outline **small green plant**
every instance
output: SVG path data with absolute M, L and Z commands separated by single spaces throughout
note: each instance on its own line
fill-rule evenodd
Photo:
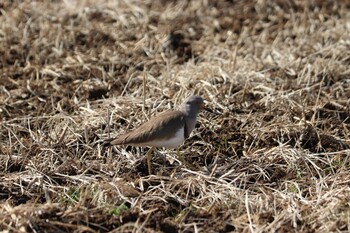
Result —
M 67 191 L 67 198 L 66 202 L 70 205 L 74 203 L 79 202 L 80 198 L 80 194 L 79 189 L 71 188 Z
M 128 205 L 127 207 L 123 202 L 122 204 L 116 207 L 113 207 L 110 211 L 110 213 L 114 216 L 119 216 L 125 211 L 129 209 Z
M 223 137 L 223 141 L 222 144 L 225 150 L 226 149 L 229 147 L 229 146 L 227 137 Z
M 298 189 L 296 185 L 294 184 L 293 184 L 289 187 L 289 191 L 293 193 L 297 193 L 298 191 Z
M 301 170 L 298 169 L 296 172 L 296 178 L 301 179 L 303 175 L 302 174 Z

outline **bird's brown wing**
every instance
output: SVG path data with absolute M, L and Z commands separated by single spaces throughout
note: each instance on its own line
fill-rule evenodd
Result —
M 110 142 L 110 144 L 115 145 L 129 144 L 131 145 L 144 144 L 150 141 L 168 139 L 175 135 L 178 130 L 185 125 L 185 117 L 182 111 L 166 111 L 152 118 L 151 119 L 132 131 L 121 136 L 117 138 Z

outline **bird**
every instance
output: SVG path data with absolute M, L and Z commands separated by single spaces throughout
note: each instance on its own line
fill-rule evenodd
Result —
M 146 146 L 151 147 L 147 154 L 148 172 L 151 176 L 152 172 L 151 163 L 152 153 L 156 147 L 163 147 L 168 149 L 177 148 L 177 154 L 181 163 L 186 164 L 180 152 L 178 147 L 188 138 L 195 127 L 197 120 L 198 113 L 204 108 L 204 102 L 202 97 L 193 95 L 186 98 L 177 110 L 171 110 L 165 111 L 155 116 L 135 129 L 116 138 L 108 139 L 105 142 L 105 146 L 127 145 L 136 146 Z

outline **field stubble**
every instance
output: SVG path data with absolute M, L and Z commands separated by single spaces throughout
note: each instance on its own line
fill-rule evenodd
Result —
M 350 152 L 349 148 L 350 46 L 350 4 L 346 1 L 135 1 L 87 1 L 7 1 L 0 3 L 0 161 L 0 229 L 11 231 L 46 232 L 152 232 L 345 232 L 350 231 Z M 201 113 L 196 130 L 181 148 L 184 158 L 198 169 L 190 169 L 179 165 L 173 150 L 161 150 L 162 156 L 153 156 L 153 175 L 148 175 L 144 148 L 125 147 L 103 148 L 101 142 L 135 127 L 158 112 L 178 106 L 182 99 L 191 94 L 201 95 L 206 101 L 207 111 Z

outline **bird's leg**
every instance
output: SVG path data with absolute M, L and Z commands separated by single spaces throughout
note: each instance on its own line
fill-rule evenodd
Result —
M 196 167 L 184 160 L 183 156 L 182 156 L 180 151 L 178 147 L 177 149 L 177 155 L 181 163 L 187 167 L 193 170 L 196 170 Z
M 154 147 L 152 146 L 149 151 L 148 151 L 146 155 L 147 156 L 148 172 L 150 176 L 152 173 L 152 164 L 151 166 L 152 153 L 154 149 Z
M 185 160 L 184 160 L 183 156 L 182 156 L 180 151 L 178 147 L 177 150 L 177 155 L 179 159 L 182 164 L 185 164 Z

